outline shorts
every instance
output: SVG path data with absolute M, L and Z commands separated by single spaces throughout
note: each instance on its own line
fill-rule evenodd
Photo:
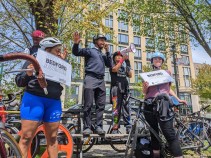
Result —
M 29 120 L 41 122 L 57 122 L 61 120 L 62 109 L 61 106 L 61 100 L 48 98 L 42 97 L 25 92 L 23 96 L 20 111 L 22 121 L 23 120 Z

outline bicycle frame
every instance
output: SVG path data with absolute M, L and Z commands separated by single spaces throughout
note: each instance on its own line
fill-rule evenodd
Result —
M 129 98 L 132 99 L 133 99 L 139 102 L 140 102 L 140 108 L 139 106 L 137 113 L 136 111 L 136 116 L 134 120 L 133 121 L 133 125 L 132 123 L 133 127 L 135 125 L 137 121 L 141 121 L 144 125 L 145 126 L 144 129 L 149 129 L 149 130 L 156 138 L 160 144 L 161 145 L 161 149 L 164 149 L 166 152 L 166 147 L 168 147 L 165 141 L 161 138 L 160 137 L 158 133 L 151 127 L 145 119 L 143 113 L 146 113 L 147 111 L 143 110 L 143 103 L 145 102 L 138 99 L 131 97 Z M 182 150 L 192 148 L 196 148 L 203 147 L 203 143 L 197 135 L 191 131 L 189 132 L 202 144 L 199 146 L 193 146 L 182 148 Z M 179 119 L 175 117 L 175 119 L 179 126 L 184 128 L 187 129 L 188 129 Z M 132 149 L 135 149 L 136 147 L 136 141 L 134 142 L 135 144 L 132 144 Z M 128 143 L 129 139 L 126 144 L 126 146 L 129 142 Z M 149 110 L 148 113 L 152 113 L 153 112 L 149 112 Z M 161 133 L 163 132 L 160 129 Z M 176 112 L 174 115 L 176 116 Z M 135 134 L 137 134 L 136 132 Z M 136 135 L 135 137 L 137 137 Z

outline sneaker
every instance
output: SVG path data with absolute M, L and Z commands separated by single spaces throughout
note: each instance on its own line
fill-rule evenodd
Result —
M 105 132 L 102 128 L 98 126 L 97 128 L 96 126 L 96 131 L 95 129 L 96 134 L 102 135 L 106 133 Z
M 91 129 L 88 128 L 83 131 L 83 135 L 89 135 L 93 133 Z

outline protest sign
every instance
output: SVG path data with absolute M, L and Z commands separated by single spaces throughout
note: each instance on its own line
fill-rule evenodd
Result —
M 40 65 L 45 75 L 46 79 L 50 80 L 70 86 L 71 82 L 71 77 L 72 69 L 71 65 L 64 60 L 54 55 L 40 49 L 39 48 L 37 54 L 36 58 Z
M 161 84 L 171 82 L 173 82 L 173 78 L 164 70 L 156 70 L 158 71 L 153 71 L 144 73 L 140 73 L 140 75 L 143 80 L 148 82 L 150 87 L 151 86 L 152 86 Z

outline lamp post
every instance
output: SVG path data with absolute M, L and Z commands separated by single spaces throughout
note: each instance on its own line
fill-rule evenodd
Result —
M 1 63 L 0 70 L 0 87 L 1 85 L 2 79 L 3 75 L 2 77 L 3 71 L 3 67 L 4 65 L 5 64 Z
M 175 51 L 176 53 L 176 49 L 175 45 L 172 45 L 171 48 L 172 48 L 173 56 L 174 72 L 175 72 L 175 78 L 176 92 L 178 97 L 179 95 L 179 88 L 178 82 L 177 78 L 178 80 L 177 74 L 176 61 L 176 56 Z

